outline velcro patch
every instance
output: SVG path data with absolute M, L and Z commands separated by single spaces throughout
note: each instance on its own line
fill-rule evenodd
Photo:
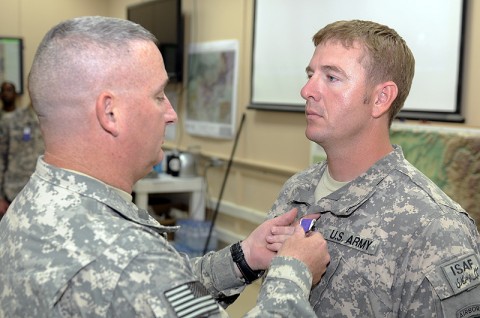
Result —
M 455 295 L 465 290 L 473 287 L 480 284 L 480 275 L 479 271 L 480 263 L 478 256 L 474 254 L 468 256 L 454 261 L 447 264 L 442 267 L 444 273 Z
M 184 318 L 205 317 L 220 311 L 217 303 L 200 282 L 194 281 L 176 287 L 165 292 L 164 295 L 178 317 Z
M 325 239 L 363 252 L 371 255 L 375 254 L 380 243 L 379 241 L 361 236 L 344 230 L 328 226 L 326 230 L 322 233 Z
M 457 310 L 456 317 L 459 318 L 475 318 L 480 317 L 480 304 L 473 304 L 475 305 L 470 305 L 463 308 L 458 311 Z

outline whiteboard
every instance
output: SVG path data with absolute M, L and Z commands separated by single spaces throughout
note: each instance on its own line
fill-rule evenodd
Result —
M 334 0 L 255 0 L 255 18 L 253 39 L 251 108 L 303 111 L 305 102 L 300 95 L 300 90 L 307 80 L 305 71 L 314 51 L 312 37 L 319 29 L 334 21 L 355 19 L 370 20 L 387 25 L 397 31 L 405 40 L 415 56 L 415 75 L 410 93 L 405 104 L 403 113 L 435 120 L 438 114 L 443 118 L 458 118 L 452 114 L 460 114 L 460 93 L 464 0 L 458 0 Z

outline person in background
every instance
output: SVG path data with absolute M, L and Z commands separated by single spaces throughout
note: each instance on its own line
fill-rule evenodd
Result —
M 299 218 L 315 213 L 322 214 L 315 224 L 315 229 L 327 239 L 331 261 L 321 282 L 311 290 L 310 302 L 318 317 L 478 317 L 480 313 L 480 237 L 473 219 L 430 180 L 405 159 L 401 147 L 390 144 L 389 133 L 391 123 L 402 107 L 409 92 L 414 74 L 414 56 L 403 39 L 392 28 L 370 21 L 353 20 L 330 23 L 313 36 L 315 50 L 306 70 L 308 80 L 300 93 L 306 101 L 306 137 L 326 150 L 326 161 L 317 163 L 293 176 L 285 183 L 269 213 L 269 217 L 276 217 L 292 208 L 297 208 Z
M 23 107 L 16 107 L 16 89 L 14 84 L 10 82 L 3 82 L 1 86 L 1 98 L 3 105 L 2 114 L 0 118 L 0 218 L 4 215 L 10 203 L 25 185 L 29 179 L 34 170 L 38 156 L 43 153 L 44 147 L 37 118 L 31 106 Z
M 164 92 L 168 78 L 162 58 L 153 35 L 137 24 L 126 20 L 103 17 L 80 17 L 59 23 L 48 32 L 38 47 L 29 75 L 29 93 L 40 123 L 45 143 L 45 153 L 38 161 L 35 171 L 27 185 L 14 200 L 0 223 L 0 317 L 226 317 L 224 309 L 245 287 L 269 269 L 263 283 L 257 304 L 247 315 L 251 317 L 307 317 L 316 315 L 307 302 L 311 286 L 319 282 L 329 260 L 326 242 L 319 233 L 306 233 L 299 224 L 291 224 L 295 218 L 295 210 L 260 225 L 243 241 L 195 259 L 179 254 L 165 238 L 167 232 L 175 231 L 175 227 L 162 226 L 146 212 L 133 205 L 131 193 L 134 183 L 148 174 L 163 157 L 162 147 L 166 126 L 177 121 L 177 116 Z
M 11 112 L 15 110 L 16 106 L 16 99 L 17 97 L 15 84 L 11 82 L 5 81 L 1 83 L 0 90 L 0 96 L 2 103 L 2 113 L 5 112 Z

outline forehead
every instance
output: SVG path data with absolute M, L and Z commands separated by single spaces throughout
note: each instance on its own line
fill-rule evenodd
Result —
M 1 87 L 1 90 L 4 91 L 13 91 L 14 89 L 13 85 L 9 83 L 3 83 Z
M 363 58 L 364 54 L 363 46 L 358 41 L 352 42 L 350 46 L 338 40 L 328 40 L 328 41 L 321 43 L 316 46 L 315 53 L 319 52 L 319 55 L 327 57 L 336 57 L 343 58 L 343 57 L 356 58 L 358 62 Z
M 338 41 L 329 40 L 328 42 L 321 43 L 316 46 L 315 51 L 310 63 L 310 68 L 329 66 L 335 66 L 344 69 L 355 69 L 359 68 L 364 69 L 363 64 L 365 57 L 364 49 L 358 42 L 354 42 L 351 46 L 346 46 Z
M 135 52 L 133 57 L 134 61 L 132 67 L 136 75 L 136 80 L 142 82 L 165 82 L 169 79 L 164 65 L 162 57 L 159 50 L 156 45 L 152 42 L 145 42 L 143 43 L 139 43 L 133 47 Z

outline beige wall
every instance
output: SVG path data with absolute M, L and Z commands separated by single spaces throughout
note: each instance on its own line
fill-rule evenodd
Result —
M 240 44 L 240 58 L 237 119 L 241 118 L 242 113 L 246 112 L 246 120 L 239 140 L 232 172 L 229 177 L 223 199 L 227 202 L 246 208 L 264 212 L 269 208 L 285 179 L 293 173 L 308 166 L 310 145 L 304 135 L 305 120 L 303 114 L 246 110 L 250 97 L 250 62 L 253 13 L 253 0 L 183 0 L 183 9 L 186 16 L 186 42 L 198 42 L 228 39 L 237 39 Z M 126 6 L 141 1 L 119 0 L 45 0 L 40 2 L 27 0 L 2 0 L 2 9 L 0 13 L 0 35 L 21 36 L 25 39 L 25 69 L 27 73 L 32 61 L 35 50 L 43 35 L 52 25 L 63 19 L 81 15 L 108 15 L 122 18 L 126 18 Z M 480 81 L 480 1 L 469 1 L 471 6 L 468 10 L 468 24 L 466 36 L 465 67 L 463 82 L 463 96 L 466 125 L 480 128 L 480 107 L 476 106 L 480 98 L 480 90 L 476 87 Z M 199 146 L 203 155 L 228 159 L 233 146 L 233 140 L 221 140 L 192 136 L 181 131 L 182 121 L 177 126 L 177 140 L 166 145 L 183 149 L 193 145 Z M 219 167 L 208 173 L 209 193 L 215 198 L 219 192 L 224 170 Z M 183 115 L 184 108 L 181 104 L 179 111 L 180 119 Z M 28 103 L 28 99 L 24 96 L 22 103 Z
M 235 158 L 235 164 L 229 179 L 223 200 L 261 211 L 267 210 L 276 196 L 283 182 L 289 175 L 306 167 L 309 162 L 310 143 L 306 139 L 304 135 L 305 120 L 303 114 L 293 113 L 283 113 L 246 110 L 250 96 L 250 83 L 251 47 L 253 19 L 253 1 L 223 0 L 184 0 L 184 10 L 189 18 L 187 30 L 194 41 L 210 41 L 233 38 L 240 40 L 240 65 L 237 119 L 245 111 L 246 121 L 239 142 Z M 465 69 L 463 83 L 464 112 L 467 126 L 480 127 L 480 107 L 476 106 L 480 98 L 480 91 L 475 87 L 480 79 L 479 67 L 480 49 L 480 7 L 479 1 L 472 1 L 468 14 L 465 54 Z M 196 137 L 183 133 L 178 145 L 182 148 L 192 145 L 200 145 L 202 153 L 222 157 L 228 160 L 233 142 Z M 208 176 L 212 196 L 218 193 L 223 171 L 219 171 L 216 177 Z M 192 32 L 191 24 L 197 26 Z
M 0 35 L 24 37 L 24 77 L 25 79 L 31 66 L 34 54 L 37 47 L 45 33 L 56 23 L 62 20 L 81 15 L 103 15 L 107 14 L 107 2 L 94 0 L 67 0 L 69 1 L 53 0 L 31 1 L 25 0 L 2 0 L 0 15 Z M 24 96 L 20 101 L 22 105 L 28 104 L 28 97 Z M 26 80 L 24 83 L 26 89 Z
M 480 90 L 478 89 L 478 85 L 480 78 L 480 1 L 470 0 L 467 12 L 467 25 L 465 45 L 463 87 L 463 95 L 464 115 L 466 119 L 466 125 L 477 127 L 480 127 L 480 108 L 478 104 L 480 100 Z

